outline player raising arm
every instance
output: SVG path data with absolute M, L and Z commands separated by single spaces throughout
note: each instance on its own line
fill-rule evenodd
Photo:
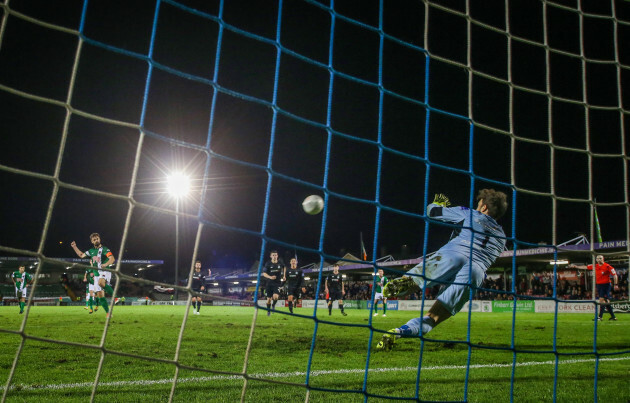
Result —
M 457 207 L 449 208 L 450 202 L 446 196 L 439 194 L 427 208 L 427 216 L 432 219 L 462 225 L 461 229 L 457 235 L 425 261 L 420 263 L 409 271 L 406 276 L 391 281 L 384 288 L 383 297 L 400 296 L 419 291 L 437 284 L 445 287 L 425 317 L 413 319 L 398 328 L 392 329 L 385 333 L 376 348 L 380 350 L 391 350 L 397 338 L 404 336 L 408 337 L 426 334 L 443 321 L 459 312 L 470 297 L 470 292 L 474 293 L 484 280 L 487 268 L 491 266 L 504 249 L 506 240 L 502 227 L 496 222 L 507 210 L 507 198 L 504 193 L 490 189 L 484 189 L 478 192 L 476 211 L 465 207 Z
M 598 320 L 602 320 L 605 308 L 611 316 L 609 320 L 617 321 L 617 319 L 610 304 L 610 295 L 611 287 L 610 280 L 613 279 L 614 285 L 614 290 L 618 292 L 618 278 L 615 269 L 610 265 L 604 261 L 604 257 L 601 255 L 597 255 L 596 258 L 595 270 L 596 280 L 596 290 L 599 298 L 600 308 Z M 571 268 L 593 270 L 593 265 L 577 265 L 573 264 L 566 267 Z
M 105 291 L 112 296 L 113 290 L 109 284 L 109 280 L 111 277 L 111 271 L 101 269 L 110 268 L 115 262 L 115 258 L 112 252 L 107 247 L 102 245 L 99 233 L 91 233 L 90 240 L 94 247 L 83 253 L 77 246 L 75 240 L 70 243 L 75 252 L 80 258 L 84 258 L 88 257 L 93 270 L 97 270 L 94 274 L 94 293 L 99 300 L 105 311 L 109 316 L 109 309 L 107 301 L 105 297 Z M 103 263 L 104 257 L 108 259 Z

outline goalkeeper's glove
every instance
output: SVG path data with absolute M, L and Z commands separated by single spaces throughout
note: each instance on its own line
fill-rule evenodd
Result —
M 432 203 L 443 207 L 447 207 L 451 205 L 451 204 L 448 197 L 446 195 L 442 194 L 436 194 L 434 199 Z

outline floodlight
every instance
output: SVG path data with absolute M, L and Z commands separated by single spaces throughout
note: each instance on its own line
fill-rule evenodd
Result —
M 181 173 L 176 173 L 167 177 L 167 186 L 169 194 L 175 197 L 180 197 L 185 196 L 189 192 L 190 188 L 190 181 L 189 177 Z

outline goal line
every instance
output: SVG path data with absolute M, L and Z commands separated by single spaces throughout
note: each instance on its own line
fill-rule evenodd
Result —
M 43 390 L 90 389 L 94 386 L 93 382 L 57 384 L 31 386 L 29 385 L 12 384 L 9 390 L 18 390 L 22 391 Z M 163 385 L 169 385 L 173 382 L 172 378 L 155 380 L 121 381 L 99 383 L 98 387 L 117 387 Z M 449 365 L 443 366 L 432 366 L 422 367 L 422 371 L 451 370 L 457 370 L 493 368 L 510 368 L 514 364 L 498 364 Z M 241 375 L 216 375 L 201 377 L 178 377 L 177 384 L 184 383 L 238 380 L 245 378 Z M 275 372 L 247 375 L 249 380 L 260 380 L 306 376 L 306 372 L 300 371 L 293 372 Z M 338 369 L 336 370 L 321 370 L 311 371 L 310 376 L 361 374 L 365 373 L 365 369 Z M 407 367 L 375 368 L 367 370 L 370 373 L 409 372 L 417 373 L 418 367 Z M 515 363 L 516 367 L 556 365 L 555 359 L 545 361 L 534 361 Z M 578 364 L 596 362 L 594 358 L 580 359 L 560 360 L 557 364 Z M 630 357 L 610 357 L 598 359 L 600 361 L 628 361 Z M 5 387 L 0 385 L 0 390 L 4 391 Z

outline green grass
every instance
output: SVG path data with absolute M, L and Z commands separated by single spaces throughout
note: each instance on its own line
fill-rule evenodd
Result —
M 598 324 L 596 343 L 592 316 L 587 314 L 564 314 L 559 316 L 555 333 L 560 365 L 553 365 L 554 318 L 553 314 L 517 314 L 514 329 L 514 346 L 519 353 L 509 350 L 512 342 L 512 315 L 504 313 L 480 313 L 471 315 L 471 349 L 467 343 L 468 313 L 461 313 L 442 324 L 429 334 L 433 340 L 402 339 L 390 353 L 371 352 L 365 390 L 368 394 L 413 398 L 416 393 L 417 367 L 422 356 L 422 368 L 419 379 L 419 398 L 425 400 L 509 401 L 511 394 L 512 363 L 516 360 L 513 391 L 514 402 L 553 401 L 555 378 L 558 402 L 594 401 L 596 370 L 598 400 L 604 402 L 627 402 L 630 398 L 630 315 L 621 315 L 618 322 L 603 321 Z M 7 398 L 7 402 L 36 401 L 89 401 L 101 358 L 103 363 L 95 398 L 96 402 L 168 401 L 176 368 L 174 364 L 185 308 L 173 306 L 117 306 L 106 332 L 104 350 L 98 348 L 104 334 L 105 315 L 102 311 L 90 315 L 81 307 L 32 307 L 24 331 L 27 336 L 92 346 L 78 346 L 26 338 Z M 244 380 L 242 373 L 255 310 L 251 308 L 203 306 L 200 316 L 190 315 L 184 328 L 178 359 L 180 366 L 174 402 L 225 402 L 240 401 Z M 314 319 L 277 314 L 268 317 L 262 309 L 256 319 L 247 368 L 248 377 L 245 398 L 247 402 L 304 401 L 307 392 L 306 375 L 315 326 Z M 309 402 L 364 402 L 363 388 L 370 330 L 361 326 L 340 326 L 319 321 L 311 366 Z M 8 331 L 20 331 L 24 317 L 16 307 L 0 307 L 0 392 L 3 392 L 23 336 Z M 331 316 L 320 310 L 319 320 L 367 326 L 369 318 L 368 310 L 348 310 L 349 315 L 343 318 L 336 309 Z M 374 317 L 373 326 L 382 331 L 401 325 L 414 316 L 413 312 L 389 311 L 387 317 Z M 593 350 L 605 355 L 596 366 Z M 374 347 L 382 333 L 375 332 L 372 342 Z M 311 315 L 313 310 L 297 309 L 300 314 Z M 385 401 L 377 397 L 369 397 L 370 402 Z M 467 396 L 465 389 L 468 362 Z

